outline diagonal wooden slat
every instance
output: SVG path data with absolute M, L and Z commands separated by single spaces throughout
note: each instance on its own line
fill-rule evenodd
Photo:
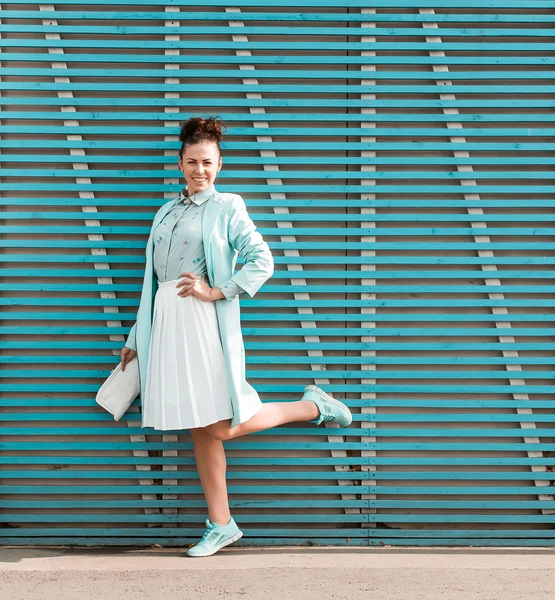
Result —
M 547 469 L 544 465 L 534 465 L 530 467 L 532 471 L 539 474 L 538 479 L 534 481 L 540 501 L 554 501 L 554 495 L 547 493 L 551 482 L 540 478 L 541 474 L 545 474 Z M 482 270 L 492 274 L 485 283 L 493 289 L 487 296 L 493 300 L 504 299 L 503 293 L 493 290 L 501 285 L 500 279 L 495 276 L 498 267 L 494 264 L 481 265 Z M 483 215 L 483 209 L 479 207 L 470 207 L 466 210 L 477 219 L 471 226 L 484 229 L 484 235 L 477 235 L 473 237 L 477 243 L 490 243 L 490 238 L 487 234 L 488 226 L 485 221 L 480 221 L 479 217 Z M 470 200 L 480 200 L 480 195 L 464 189 L 477 185 L 477 181 L 470 178 L 474 167 L 470 165 L 460 165 L 457 170 L 468 174 L 468 179 L 460 180 L 464 190 L 464 198 Z M 492 307 L 492 312 L 501 318 L 494 324 L 498 330 L 511 330 L 511 317 L 506 307 Z M 539 444 L 539 438 L 530 434 L 532 430 L 536 429 L 536 424 L 529 421 L 524 421 L 519 424 L 525 433 L 524 441 L 528 444 Z M 510 385 L 519 386 L 525 385 L 525 381 L 513 375 L 523 370 L 520 364 L 506 364 L 506 369 L 509 374 Z M 453 121 L 447 123 L 447 127 L 452 131 L 457 130 L 463 130 L 463 124 L 456 121 L 455 117 L 459 112 L 457 108 L 443 109 L 446 114 L 453 115 Z M 441 85 L 447 89 L 453 83 L 448 79 L 449 67 L 445 65 L 434 65 L 433 70 L 447 74 Z M 438 23 L 426 22 L 421 25 L 426 31 L 433 30 L 439 33 Z M 440 35 L 426 35 L 426 41 L 436 44 L 443 42 Z M 515 344 L 514 336 L 500 334 L 499 338 L 500 342 Z M 477 250 L 477 254 L 481 257 L 494 258 L 493 250 Z M 515 358 L 519 356 L 517 350 L 502 350 L 503 356 L 509 358 Z M 531 458 L 541 458 L 545 456 L 542 451 L 528 450 L 527 455 Z M 532 408 L 518 407 L 516 413 L 528 416 L 533 414 Z M 452 135 L 451 140 L 456 143 L 465 143 L 467 138 L 462 135 Z M 513 398 L 519 400 L 530 400 L 529 395 L 525 393 L 515 392 Z M 469 152 L 462 150 L 455 150 L 454 155 L 458 158 L 468 158 Z M 441 100 L 450 100 L 455 98 L 453 93 L 440 93 Z M 419 9 L 419 14 L 434 15 L 434 8 Z M 430 56 L 445 56 L 444 52 L 440 50 L 430 50 Z M 543 508 L 541 514 L 555 514 L 555 510 L 550 508 Z
M 266 178 L 269 185 L 282 185 L 278 165 L 264 164 L 264 170 L 266 174 L 275 176 Z M 302 274 L 302 264 L 287 264 L 288 273 Z M 297 276 L 291 278 L 291 285 L 307 286 L 306 279 Z M 266 109 L 256 107 L 249 107 L 249 112 L 262 118 Z M 293 292 L 296 300 L 310 300 L 310 294 L 302 292 Z M 330 443 L 344 442 L 344 436 L 329 434 L 328 439 Z M 346 458 L 347 454 L 345 450 L 330 450 L 332 457 Z M 292 228 L 293 224 L 290 220 L 277 221 L 278 228 Z M 289 213 L 288 207 L 274 207 L 274 213 L 285 216 Z M 265 158 L 277 156 L 274 150 L 260 150 L 260 155 Z M 305 315 L 310 315 L 314 312 L 311 307 L 298 307 L 298 313 Z M 311 369 L 322 374 L 325 370 L 325 365 L 317 363 L 311 365 Z M 317 327 L 317 322 L 304 320 L 300 322 L 302 328 L 309 327 L 313 328 Z M 318 376 L 314 378 L 316 384 L 324 385 L 329 384 L 329 378 Z M 284 200 L 287 196 L 282 193 L 271 192 L 270 197 L 274 200 Z M 286 257 L 296 257 L 300 256 L 299 250 L 283 250 Z M 270 128 L 269 122 L 262 120 L 256 120 L 253 124 L 257 127 Z M 338 485 L 346 487 L 353 486 L 353 481 L 346 479 L 338 479 Z M 312 343 L 319 343 L 319 336 L 315 335 L 304 336 L 305 341 Z M 348 471 L 349 467 L 345 465 L 334 464 L 334 470 L 339 473 Z M 225 8 L 226 13 L 240 16 L 242 11 L 238 8 Z M 241 28 L 245 26 L 244 21 L 238 20 L 229 21 L 230 26 Z M 243 79 L 243 83 L 251 85 L 258 85 L 258 79 L 249 77 Z M 242 34 L 232 36 L 234 42 L 245 42 L 249 40 Z M 324 353 L 320 350 L 308 350 L 308 356 L 322 357 Z M 342 500 L 356 500 L 356 495 L 349 493 L 341 493 Z M 254 65 L 246 63 L 239 66 L 241 71 L 253 71 Z M 246 58 L 251 56 L 251 50 L 237 50 L 236 54 Z M 296 236 L 292 235 L 280 236 L 281 240 L 288 242 L 296 242 Z M 273 137 L 269 136 L 257 136 L 257 141 L 264 142 L 271 142 Z M 262 98 L 262 94 L 249 92 L 246 98 L 253 99 Z M 344 508 L 346 514 L 355 514 L 361 511 L 357 508 Z M 331 429 L 335 428 L 335 424 L 326 422 L 325 426 Z
M 71 148 L 70 153 L 74 160 L 73 167 L 80 174 L 76 178 L 77 183 L 90 184 L 92 180 L 86 174 L 89 167 L 85 150 L 80 148 Z M 61 36 L 56 33 L 45 33 L 46 39 L 52 43 L 48 50 L 53 57 L 52 68 L 64 69 L 68 66 L 63 60 L 63 49 L 57 46 Z M 70 127 L 78 126 L 79 122 L 70 117 L 76 111 L 75 107 L 70 100 L 74 99 L 72 91 L 61 91 L 57 93 L 59 98 L 68 99 L 68 104 L 61 107 L 61 111 L 69 116 L 64 118 L 64 125 Z M 93 205 L 84 205 L 82 209 L 85 216 L 85 223 L 87 227 L 95 227 L 100 225 L 100 220 L 92 218 L 98 209 Z M 142 478 L 142 473 L 150 471 L 150 464 L 137 464 L 136 469 L 141 475 L 138 483 L 142 486 L 150 486 L 154 490 L 155 480 Z M 103 305 L 103 311 L 108 315 L 116 315 L 120 311 L 116 306 Z M 129 439 L 133 442 L 146 442 L 146 436 L 142 434 L 132 434 Z M 107 256 L 106 248 L 91 248 L 91 254 L 98 256 Z M 132 449 L 133 456 L 140 457 L 149 457 L 148 450 Z M 94 192 L 80 191 L 79 197 L 87 200 L 94 199 Z M 156 515 L 160 513 L 159 508 L 149 507 L 144 507 L 144 513 L 150 515 Z M 98 284 L 110 284 L 114 282 L 111 277 L 102 276 L 97 278 Z M 99 292 L 101 299 L 112 299 L 116 297 L 115 292 Z M 156 499 L 156 495 L 149 491 L 141 494 L 142 499 L 146 501 Z M 40 11 L 55 12 L 55 5 L 39 5 Z M 122 326 L 121 320 L 115 320 L 111 318 L 106 323 L 108 327 Z M 90 234 L 86 237 L 92 241 L 104 240 L 103 234 Z M 103 263 L 94 261 L 94 269 L 105 269 L 109 267 L 109 263 Z M 124 343 L 124 335 L 110 335 L 110 340 Z M 82 136 L 78 134 L 67 134 L 67 140 L 81 140 Z M 69 84 L 69 78 L 56 76 L 54 80 Z M 113 352 L 116 364 L 121 351 L 114 350 Z M 129 428 L 136 425 L 133 420 L 124 421 Z M 42 24 L 49 25 L 55 22 L 51 19 L 45 19 Z M 129 411 L 131 415 L 138 412 L 136 407 L 130 407 Z

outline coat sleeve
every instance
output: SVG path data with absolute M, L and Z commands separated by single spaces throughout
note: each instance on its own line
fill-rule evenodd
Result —
M 247 292 L 232 280 L 230 279 L 224 283 L 217 286 L 222 292 L 227 300 L 231 300 L 237 295 L 244 294 Z
M 131 329 L 128 336 L 125 346 L 132 349 L 132 350 L 136 351 L 136 322 Z
M 274 274 L 274 261 L 269 247 L 256 227 L 249 215 L 243 198 L 239 195 L 234 195 L 229 207 L 230 215 L 228 223 L 228 242 L 238 253 L 244 263 L 241 269 L 227 281 L 223 283 L 222 287 L 227 288 L 228 282 L 233 282 L 243 290 L 251 299 L 264 283 Z M 231 296 L 226 299 L 231 300 L 235 296 Z
M 136 321 L 130 330 L 126 341 L 125 346 L 135 351 L 137 350 L 136 343 Z M 154 217 L 148 239 L 151 237 L 153 232 L 153 225 L 158 215 L 165 208 L 165 204 L 159 208 Z M 148 240 L 147 241 L 146 248 L 148 247 Z M 145 254 L 146 250 L 145 248 Z

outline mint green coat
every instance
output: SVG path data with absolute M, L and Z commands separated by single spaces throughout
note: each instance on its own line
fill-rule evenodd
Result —
M 240 195 L 216 191 L 208 200 L 202 223 L 202 238 L 205 254 L 209 283 L 213 287 L 232 279 L 244 290 L 249 297 L 253 297 L 260 288 L 274 273 L 274 261 L 269 248 L 248 214 L 244 200 Z M 228 299 L 224 298 L 215 301 L 218 324 L 233 408 L 232 427 L 246 421 L 258 411 L 262 404 L 257 392 L 246 380 L 245 353 L 240 320 L 239 296 Z M 129 335 L 133 339 L 137 354 L 141 392 L 146 389 L 146 380 L 152 322 L 153 303 L 158 284 L 153 265 L 153 245 L 152 232 L 175 204 L 181 200 L 179 196 L 161 207 L 155 215 L 146 248 L 146 265 L 136 323 Z M 242 268 L 233 276 L 234 268 L 239 254 L 244 262 Z

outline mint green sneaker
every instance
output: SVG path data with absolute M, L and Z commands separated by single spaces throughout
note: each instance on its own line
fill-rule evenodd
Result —
M 219 525 L 216 523 L 211 523 L 209 519 L 206 519 L 206 529 L 200 541 L 194 546 L 188 549 L 186 555 L 193 557 L 205 557 L 213 555 L 219 550 L 224 547 L 231 544 L 239 539 L 243 536 L 243 532 L 239 529 L 232 516 L 229 523 L 225 525 Z
M 303 400 L 311 400 L 317 405 L 321 415 L 316 420 L 308 421 L 319 425 L 324 421 L 330 421 L 335 422 L 344 427 L 349 426 L 352 422 L 352 415 L 348 407 L 343 403 L 333 398 L 320 388 L 314 385 L 307 385 L 304 389 Z

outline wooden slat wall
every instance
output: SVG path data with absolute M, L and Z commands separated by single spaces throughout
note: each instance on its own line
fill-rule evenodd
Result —
M 275 544 L 539 546 L 554 545 L 554 286 L 554 1 L 309 0 L 153 1 L 63 0 L 44 5 L 23 1 L 1 5 L 1 73 L 2 331 L 0 544 L 140 545 L 183 546 L 201 535 L 206 512 L 188 433 L 141 430 L 138 402 L 118 424 L 94 403 L 95 392 L 114 366 L 136 312 L 144 262 L 144 247 L 153 213 L 183 185 L 177 164 L 179 124 L 192 115 L 221 115 L 229 124 L 218 190 L 241 193 L 275 257 L 276 274 L 253 299 L 241 300 L 249 379 L 266 401 L 298 399 L 307 382 L 322 385 L 351 406 L 355 421 L 350 429 L 293 424 L 226 442 L 231 511 L 246 533 L 240 544 Z

